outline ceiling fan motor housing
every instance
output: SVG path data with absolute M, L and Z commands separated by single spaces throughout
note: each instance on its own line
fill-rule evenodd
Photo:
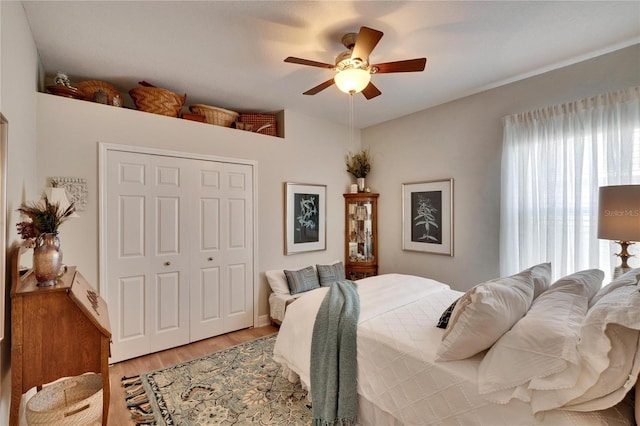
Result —
M 370 64 L 366 60 L 362 60 L 359 58 L 351 58 L 352 52 L 351 50 L 347 50 L 340 53 L 336 58 L 335 62 L 337 71 L 341 71 L 353 68 L 366 70 Z

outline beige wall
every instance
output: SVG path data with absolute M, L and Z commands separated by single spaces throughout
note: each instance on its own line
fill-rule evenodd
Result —
M 259 315 L 268 320 L 268 286 L 264 278 L 264 270 L 301 266 L 343 258 L 344 221 L 342 196 L 351 181 L 344 168 L 344 156 L 347 148 L 348 128 L 299 114 L 294 111 L 285 111 L 285 138 L 278 138 L 227 128 L 54 96 L 40 93 L 37 97 L 38 185 L 44 187 L 51 176 L 84 177 L 89 185 L 88 209 L 79 213 L 81 217 L 62 225 L 60 231 L 65 263 L 77 265 L 90 282 L 98 284 L 99 251 L 98 230 L 98 142 L 141 146 L 257 161 L 258 178 L 259 300 Z M 288 182 L 327 184 L 327 251 L 284 256 L 283 183 Z
M 369 147 L 374 157 L 373 171 L 367 179 L 374 190 L 381 193 L 379 202 L 380 268 L 381 273 L 400 272 L 430 277 L 444 282 L 459 290 L 465 290 L 482 281 L 499 276 L 500 161 L 502 138 L 502 117 L 508 115 L 640 84 L 640 44 L 612 53 L 435 107 L 362 130 L 362 146 Z M 406 251 L 402 251 L 401 183 L 454 178 L 454 257 Z
M 0 111 L 8 121 L 8 156 L 7 203 L 7 221 L 8 245 L 16 239 L 15 225 L 19 217 L 15 211 L 24 200 L 33 198 L 37 195 L 35 166 L 36 150 L 36 131 L 34 123 L 35 111 L 35 95 L 38 79 L 38 55 L 21 2 L 11 2 L 1 1 L 0 6 Z M 0 423 L 6 424 L 8 417 L 10 390 L 9 344 L 7 332 L 1 346 L 0 373 L 2 388 L 0 392 Z M 10 309 L 8 295 L 5 300 L 5 313 L 9 315 Z M 5 326 L 9 326 L 8 319 Z

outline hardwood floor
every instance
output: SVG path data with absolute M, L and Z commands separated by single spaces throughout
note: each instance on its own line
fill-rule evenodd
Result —
M 111 390 L 110 404 L 108 420 L 108 425 L 132 425 L 135 423 L 130 420 L 130 415 L 124 400 L 124 393 L 120 381 L 123 376 L 131 376 L 165 367 L 223 349 L 270 334 L 277 332 L 278 328 L 271 326 L 256 328 L 250 328 L 207 339 L 176 348 L 136 358 L 111 365 L 109 371 Z

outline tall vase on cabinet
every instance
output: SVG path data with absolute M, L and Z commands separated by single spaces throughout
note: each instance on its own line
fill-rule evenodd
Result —
M 37 236 L 33 254 L 33 263 L 35 278 L 36 276 L 37 286 L 42 287 L 52 286 L 56 284 L 56 280 L 59 272 L 62 266 L 62 251 L 60 247 L 60 241 L 56 233 L 44 233 Z
M 71 217 L 79 217 L 75 212 L 75 204 L 69 202 L 64 188 L 51 187 L 46 189 L 42 200 L 29 203 L 23 203 L 18 211 L 28 219 L 15 224 L 19 235 L 33 247 L 33 270 L 38 287 L 55 286 L 62 264 L 62 252 L 58 235 L 58 229 L 61 224 Z

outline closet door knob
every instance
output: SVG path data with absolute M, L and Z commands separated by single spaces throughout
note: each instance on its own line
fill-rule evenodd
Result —
M 170 266 L 171 264 L 171 262 L 167 261 L 163 264 L 166 266 Z
M 208 260 L 209 261 L 213 261 L 213 257 L 209 257 Z

